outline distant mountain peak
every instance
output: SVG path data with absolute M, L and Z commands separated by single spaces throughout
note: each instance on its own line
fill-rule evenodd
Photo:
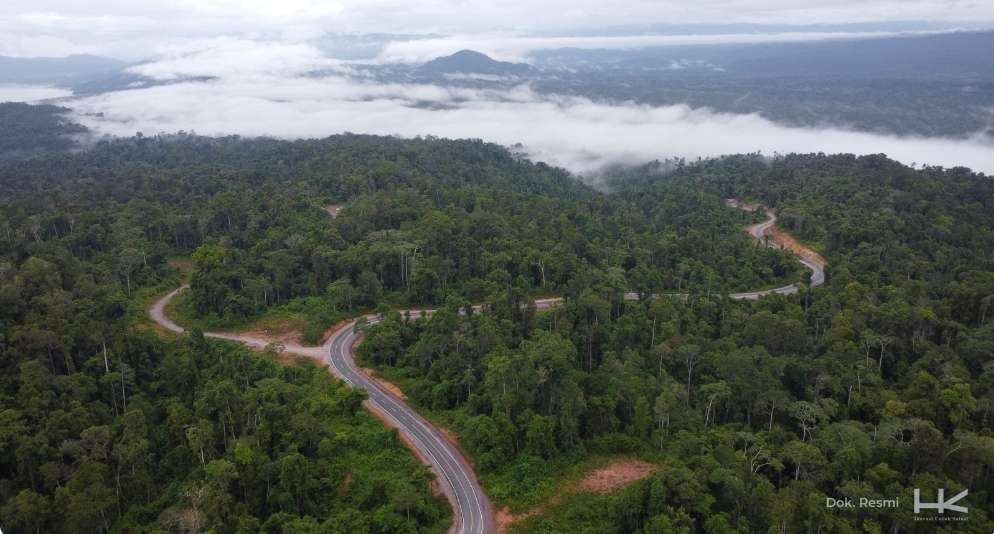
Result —
M 472 50 L 465 49 L 450 55 L 436 58 L 424 64 L 420 70 L 436 74 L 475 74 L 498 75 L 515 75 L 525 73 L 530 68 L 526 64 L 497 61 L 483 53 Z
M 475 61 L 482 61 L 492 63 L 500 63 L 500 62 L 483 53 L 469 49 L 464 49 L 448 56 L 444 56 L 436 59 L 450 58 L 451 59 L 459 59 Z

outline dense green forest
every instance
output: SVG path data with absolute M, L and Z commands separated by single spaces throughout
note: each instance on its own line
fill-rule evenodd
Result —
M 67 151 L 80 146 L 74 136 L 86 133 L 86 128 L 69 120 L 65 117 L 71 110 L 53 105 L 34 105 L 10 102 L 0 102 L 0 161 L 8 159 L 28 157 L 45 153 Z
M 432 476 L 387 428 L 359 407 L 363 395 L 333 380 L 324 369 L 305 364 L 289 367 L 277 364 L 272 357 L 194 336 L 188 340 L 164 340 L 141 325 L 149 297 L 180 282 L 166 258 L 190 255 L 210 241 L 224 244 L 239 237 L 236 233 L 191 223 L 184 211 L 238 184 L 243 192 L 251 178 L 216 168 L 195 172 L 212 140 L 182 138 L 153 140 L 137 139 L 105 144 L 89 152 L 24 159 L 3 166 L 0 247 L 0 477 L 0 524 L 5 532 L 260 532 L 443 532 L 451 520 L 448 504 L 429 489 Z M 185 167 L 154 161 L 172 150 Z M 287 210 L 315 190 L 311 189 L 285 200 Z M 328 148 L 327 154 L 354 155 L 358 150 Z M 297 219 L 275 219 L 272 224 L 292 226 Z M 146 151 L 147 159 L 130 156 L 128 150 Z M 375 151 L 380 143 L 369 138 L 363 141 Z M 189 181 L 171 179 L 189 171 Z M 193 226 L 168 227 L 167 220 Z M 244 145 L 242 156 L 257 149 Z
M 560 170 L 519 160 L 502 148 L 476 141 L 400 140 L 348 135 L 317 141 L 282 142 L 273 140 L 213 139 L 178 135 L 104 142 L 83 154 L 12 163 L 0 171 L 0 182 L 13 200 L 5 211 L 6 224 L 22 226 L 32 239 L 65 238 L 73 253 L 88 260 L 104 252 L 128 292 L 133 282 L 144 283 L 169 255 L 192 256 L 198 266 L 185 310 L 208 326 L 236 325 L 279 306 L 306 312 L 314 319 L 308 331 L 312 339 L 345 313 L 381 304 L 442 304 L 452 293 L 476 302 L 486 300 L 512 285 L 522 294 L 565 291 L 571 280 L 596 268 L 630 279 L 632 289 L 723 291 L 773 285 L 801 275 L 797 265 L 783 252 L 755 247 L 737 229 L 748 216 L 722 208 L 714 198 L 699 198 L 688 190 L 646 212 L 588 188 Z M 347 200 L 344 216 L 332 221 L 320 206 Z M 115 222 L 73 231 L 78 219 L 104 220 L 110 213 Z
M 388 313 L 360 347 L 363 359 L 403 385 L 412 403 L 454 429 L 498 505 L 530 506 L 559 469 L 599 455 L 639 455 L 663 466 L 655 475 L 617 494 L 571 498 L 519 528 L 547 532 L 800 532 L 991 531 L 993 442 L 989 427 L 994 395 L 994 331 L 987 313 L 994 290 L 994 186 L 966 169 L 911 169 L 877 156 L 739 156 L 686 164 L 653 164 L 609 173 L 610 194 L 588 187 L 564 171 L 524 160 L 501 147 L 473 140 L 403 139 L 350 135 L 305 141 L 203 137 L 182 134 L 101 141 L 83 152 L 57 151 L 3 162 L 0 172 L 0 527 L 9 532 L 345 532 L 442 532 L 450 523 L 448 504 L 430 491 L 431 475 L 388 429 L 359 408 L 362 397 L 310 364 L 282 365 L 275 357 L 193 335 L 182 339 L 162 338 L 143 319 L 149 300 L 189 278 L 191 288 L 177 310 L 188 324 L 212 327 L 247 325 L 267 315 L 293 313 L 308 317 L 305 338 L 315 339 L 335 320 L 375 308 Z M 806 272 L 785 252 L 756 245 L 740 229 L 761 217 L 723 206 L 732 195 L 774 205 L 787 228 L 825 253 L 830 263 L 826 286 L 753 302 L 731 301 L 727 293 L 805 280 Z M 916 486 L 928 495 L 970 488 L 968 522 L 917 525 L 908 505 L 896 510 L 827 511 L 824 496 L 910 497 Z M 407 323 L 393 309 L 412 305 L 440 306 L 431 318 Z M 529 305 L 532 296 L 563 294 L 565 305 L 544 313 Z M 461 316 L 471 303 L 484 303 L 484 311 Z M 648 297 L 636 303 L 623 299 L 626 290 Z M 336 218 L 324 211 L 331 204 L 345 206 Z
M 573 280 L 566 305 L 544 314 L 517 313 L 515 306 L 495 306 L 492 313 L 463 317 L 450 308 L 426 320 L 405 323 L 397 314 L 373 329 L 360 351 L 367 361 L 403 383 L 412 400 L 451 424 L 476 460 L 488 489 L 499 502 L 537 505 L 530 492 L 568 463 L 599 454 L 640 454 L 664 465 L 657 474 L 616 496 L 574 498 L 548 516 L 524 522 L 523 531 L 694 532 L 985 532 L 992 529 L 994 437 L 990 431 L 994 404 L 994 327 L 988 317 L 994 290 L 994 183 L 963 169 L 910 169 L 882 157 L 786 156 L 770 162 L 757 156 L 730 157 L 661 171 L 662 163 L 616 173 L 613 196 L 645 214 L 655 211 L 667 199 L 686 199 L 688 190 L 715 197 L 749 197 L 777 207 L 785 227 L 823 250 L 829 259 L 829 284 L 792 297 L 772 296 L 755 303 L 731 301 L 716 292 L 624 303 L 616 297 L 624 282 L 596 268 Z M 969 522 L 917 524 L 910 509 L 913 487 L 931 496 L 942 487 L 948 496 L 969 488 Z M 901 498 L 902 508 L 842 511 L 826 509 L 825 497 Z
M 348 135 L 294 143 L 263 139 L 208 138 L 181 134 L 105 141 L 75 154 L 59 150 L 7 161 L 0 169 L 0 344 L 4 374 L 0 380 L 3 426 L 0 460 L 0 512 L 6 532 L 143 531 L 441 531 L 449 521 L 448 505 L 429 491 L 430 476 L 387 430 L 358 407 L 361 396 L 332 381 L 322 369 L 275 365 L 273 358 L 200 338 L 171 342 L 148 331 L 142 318 L 151 297 L 181 283 L 173 260 L 191 258 L 195 266 L 186 308 L 192 320 L 210 324 L 236 323 L 292 309 L 311 317 L 308 333 L 321 332 L 330 321 L 361 309 L 411 303 L 434 304 L 458 298 L 476 301 L 563 290 L 596 266 L 612 272 L 620 289 L 627 269 L 644 287 L 739 287 L 779 282 L 799 272 L 784 253 L 754 248 L 737 230 L 750 216 L 709 206 L 717 220 L 702 231 L 725 238 L 707 247 L 696 247 L 699 214 L 689 207 L 676 210 L 685 222 L 670 225 L 672 206 L 661 206 L 654 219 L 643 218 L 557 169 L 521 160 L 502 148 L 477 141 L 405 140 Z M 655 259 L 636 258 L 627 252 L 634 239 L 654 249 Z M 635 264 L 647 261 L 663 266 L 692 261 L 682 270 L 655 272 Z M 51 119 L 51 108 L 27 108 L 29 123 Z M 754 268 L 714 260 L 715 251 L 740 257 Z M 326 203 L 348 203 L 342 215 L 333 220 L 322 208 Z M 59 138 L 65 132 L 53 126 L 48 133 Z M 703 265 L 706 276 L 691 272 Z

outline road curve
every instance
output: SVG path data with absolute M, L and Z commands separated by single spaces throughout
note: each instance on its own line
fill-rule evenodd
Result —
M 745 231 L 760 242 L 770 247 L 784 248 L 785 244 L 778 241 L 778 235 L 767 240 L 767 235 L 776 224 L 777 218 L 773 210 L 760 205 L 744 203 L 735 199 L 729 199 L 725 201 L 728 206 L 748 211 L 763 208 L 767 217 L 766 221 L 745 227 Z M 825 281 L 824 267 L 827 263 L 819 254 L 797 243 L 791 250 L 802 264 L 806 266 L 811 272 L 810 287 L 822 285 Z M 729 298 L 737 300 L 756 300 L 766 295 L 775 294 L 797 294 L 802 284 L 794 283 L 787 285 L 770 289 L 734 293 L 728 294 Z M 535 301 L 538 309 L 548 308 L 561 303 L 562 298 L 550 298 Z M 636 292 L 625 292 L 624 299 L 630 301 L 636 301 L 641 299 L 641 295 Z M 670 297 L 687 297 L 685 293 L 669 293 Z
M 472 534 L 492 532 L 496 529 L 492 505 L 476 478 L 472 467 L 464 456 L 440 431 L 357 366 L 354 359 L 353 348 L 361 339 L 361 335 L 356 329 L 356 322 L 352 322 L 336 332 L 329 340 L 329 353 L 327 361 L 334 373 L 354 387 L 360 387 L 367 392 L 369 406 L 392 426 L 398 429 L 436 473 L 440 485 L 456 512 L 451 532 L 468 533 Z M 367 317 L 371 325 L 380 320 L 375 317 Z
M 358 366 L 355 361 L 354 348 L 363 338 L 357 329 L 358 319 L 350 322 L 335 332 L 322 346 L 305 346 L 289 343 L 283 345 L 284 351 L 309 357 L 328 364 L 334 374 L 352 386 L 361 388 L 368 393 L 367 408 L 400 432 L 421 458 L 435 473 L 440 486 L 454 510 L 454 520 L 449 532 L 463 534 L 482 534 L 496 531 L 493 506 L 477 480 L 470 462 L 444 434 Z M 149 315 L 158 325 L 173 333 L 185 333 L 184 329 L 169 318 L 165 311 L 166 305 L 177 295 L 189 286 L 183 285 L 155 301 L 149 309 Z M 793 250 L 801 262 L 812 271 L 811 286 L 824 284 L 824 260 L 810 249 L 802 248 L 800 252 Z M 241 342 L 253 348 L 262 349 L 270 345 L 270 340 L 236 333 L 204 332 L 205 337 Z M 772 289 L 731 294 L 730 299 L 753 300 L 769 294 L 795 294 L 799 289 L 799 283 Z M 746 228 L 750 235 L 762 241 L 777 220 L 775 213 L 766 208 L 767 220 Z M 548 309 L 562 304 L 562 297 L 550 297 L 534 300 L 537 309 Z M 412 319 L 433 313 L 430 309 L 407 311 Z M 758 208 L 732 200 L 727 204 L 742 209 L 752 210 Z M 639 300 L 639 293 L 630 292 L 625 294 L 625 300 Z M 380 317 L 371 315 L 364 318 L 370 325 L 379 322 Z M 774 240 L 768 246 L 782 246 Z
M 167 294 L 154 302 L 150 308 L 149 312 L 150 316 L 157 324 L 170 331 L 176 333 L 183 333 L 185 330 L 169 318 L 165 312 L 165 306 L 178 294 L 189 287 L 188 285 L 183 285 Z
M 753 211 L 760 208 L 764 209 L 767 219 L 763 222 L 746 227 L 746 231 L 753 237 L 771 247 L 783 248 L 787 245 L 778 241 L 775 234 L 771 240 L 766 237 L 777 222 L 776 214 L 772 209 L 759 205 L 753 205 L 744 203 L 735 199 L 729 199 L 725 201 L 728 206 L 749 211 Z M 822 257 L 807 247 L 799 246 L 798 250 L 791 249 L 800 262 L 811 271 L 810 287 L 822 285 L 825 281 L 824 267 L 826 263 Z M 729 294 L 729 298 L 743 300 L 755 300 L 765 295 L 774 294 L 796 294 L 799 290 L 801 284 L 796 283 L 772 289 Z
M 422 460 L 431 467 L 443 492 L 453 507 L 454 518 L 450 533 L 469 534 L 482 534 L 496 531 L 492 504 L 477 480 L 471 464 L 455 445 L 448 441 L 443 433 L 419 415 L 410 407 L 359 368 L 355 362 L 353 349 L 362 339 L 356 328 L 358 320 L 354 320 L 337 331 L 321 346 L 304 346 L 291 343 L 284 344 L 283 349 L 287 352 L 304 356 L 326 363 L 334 374 L 352 386 L 361 388 L 368 393 L 367 408 L 401 433 Z M 149 315 L 156 323 L 170 332 L 181 334 L 186 330 L 168 317 L 164 309 L 173 298 L 189 286 L 184 285 L 155 301 L 149 309 Z M 263 349 L 270 345 L 270 340 L 236 333 L 204 332 L 205 337 L 240 342 L 253 348 Z M 413 310 L 410 314 L 413 319 L 429 313 L 433 310 Z M 379 321 L 378 316 L 366 316 L 366 320 L 372 325 Z

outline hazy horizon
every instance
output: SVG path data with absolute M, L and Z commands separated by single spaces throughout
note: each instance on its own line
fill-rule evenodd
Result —
M 55 87 L 2 84 L 0 99 L 34 101 L 52 97 L 73 110 L 75 118 L 99 134 L 127 135 L 194 131 L 207 135 L 270 136 L 289 139 L 325 136 L 345 132 L 408 136 L 427 135 L 479 138 L 507 145 L 521 144 L 530 156 L 583 174 L 613 163 L 635 163 L 671 157 L 695 158 L 742 152 L 821 152 L 884 153 L 903 162 L 949 166 L 963 165 L 994 174 L 994 146 L 983 128 L 954 138 L 867 131 L 844 123 L 816 123 L 802 127 L 778 122 L 756 112 L 729 112 L 681 102 L 660 105 L 536 91 L 530 80 L 512 80 L 498 88 L 451 86 L 434 82 L 383 82 L 357 70 L 350 54 L 372 64 L 415 64 L 464 49 L 478 50 L 500 60 L 530 61 L 530 54 L 543 50 L 636 50 L 660 46 L 819 42 L 933 34 L 994 25 L 994 7 L 966 2 L 953 3 L 834 0 L 813 8 L 782 1 L 717 0 L 699 3 L 627 1 L 606 6 L 593 2 L 555 2 L 538 7 L 518 1 L 495 5 L 439 0 L 411 5 L 386 1 L 328 3 L 304 0 L 287 3 L 209 1 L 138 7 L 125 2 L 105 2 L 98 11 L 62 1 L 16 2 L 0 7 L 0 55 L 56 56 L 70 54 L 103 54 L 135 61 L 123 74 L 155 80 L 151 87 L 125 87 L 71 98 Z

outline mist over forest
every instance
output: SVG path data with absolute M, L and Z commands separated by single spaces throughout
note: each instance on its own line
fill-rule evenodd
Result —
M 616 162 L 635 165 L 656 159 L 713 157 L 731 153 L 883 153 L 908 164 L 961 165 L 988 172 L 993 171 L 994 66 L 985 51 L 994 46 L 992 31 L 817 32 L 588 37 L 487 37 L 337 36 L 298 41 L 217 37 L 168 46 L 144 61 L 126 63 L 88 56 L 44 60 L 8 58 L 0 83 L 41 83 L 75 92 L 57 103 L 72 110 L 73 119 L 99 134 L 124 136 L 192 131 L 207 135 L 272 136 L 285 139 L 312 138 L 347 132 L 387 135 L 477 138 L 517 147 L 531 157 L 587 175 Z M 368 47 L 364 59 L 351 58 L 348 45 Z M 21 98 L 35 100 L 47 96 L 35 89 Z M 473 45 L 484 51 L 454 50 Z
M 492 2 L 340 0 L 158 2 L 14 0 L 0 4 L 0 529 L 8 533 L 544 533 L 990 533 L 994 522 L 994 6 L 970 2 L 831 0 L 798 6 L 765 0 Z

